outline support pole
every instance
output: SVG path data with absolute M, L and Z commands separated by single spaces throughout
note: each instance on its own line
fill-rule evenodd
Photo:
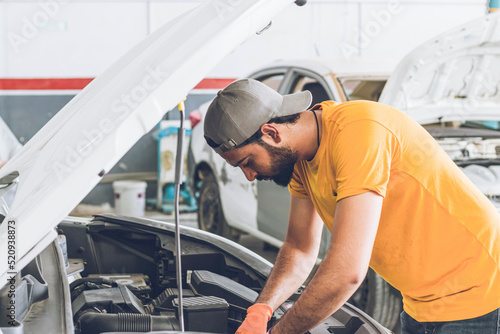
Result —
M 185 331 L 183 308 L 182 283 L 182 273 L 181 256 L 182 254 L 180 242 L 180 231 L 179 206 L 180 188 L 182 184 L 183 174 L 183 163 L 184 159 L 183 148 L 183 142 L 185 135 L 184 123 L 185 111 L 184 99 L 177 105 L 180 112 L 180 126 L 178 131 L 176 159 L 175 178 L 175 224 L 176 232 L 175 239 L 176 257 L 177 287 L 179 292 L 178 297 L 178 310 L 179 320 L 181 328 L 181 332 Z

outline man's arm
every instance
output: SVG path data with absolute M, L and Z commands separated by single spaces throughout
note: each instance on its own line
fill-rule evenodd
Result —
M 374 192 L 368 192 L 362 194 L 341 199 L 337 204 L 333 227 L 330 247 L 317 272 L 299 299 L 272 330 L 272 334 L 287 333 L 303 333 L 316 326 L 341 307 L 356 290 L 364 279 L 368 268 L 380 218 L 383 198 Z
M 284 242 L 279 252 L 273 268 L 263 290 L 255 302 L 266 304 L 275 310 L 302 285 L 312 269 L 315 263 L 319 249 L 323 224 L 314 207 L 312 201 L 308 198 L 305 199 L 291 196 L 291 202 L 287 234 Z

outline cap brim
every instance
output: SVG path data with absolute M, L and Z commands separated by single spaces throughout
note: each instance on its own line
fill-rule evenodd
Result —
M 283 96 L 283 101 L 278 111 L 279 115 L 273 117 L 285 116 L 299 113 L 308 109 L 311 104 L 312 100 L 312 95 L 308 90 L 292 94 L 286 95 Z

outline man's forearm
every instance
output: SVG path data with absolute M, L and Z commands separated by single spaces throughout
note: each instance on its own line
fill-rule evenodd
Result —
M 275 310 L 280 305 L 302 285 L 314 266 L 316 255 L 302 252 L 289 243 L 285 242 L 280 250 L 270 275 L 261 293 L 255 303 L 263 303 L 269 305 Z
M 289 333 L 304 333 L 317 325 L 341 307 L 356 290 L 359 286 L 361 280 L 347 279 L 337 274 L 337 271 L 332 268 L 336 266 L 332 263 L 327 263 L 323 262 L 318 271 L 301 296 L 289 311 L 285 314 L 281 320 L 273 329 L 272 334 Z
M 298 300 L 282 318 L 272 331 L 273 334 L 303 333 L 314 327 L 342 306 L 355 291 L 363 280 L 367 272 L 380 217 L 383 198 L 377 194 L 370 192 L 342 199 L 338 202 L 335 215 L 330 246 L 326 256 L 306 289 Z

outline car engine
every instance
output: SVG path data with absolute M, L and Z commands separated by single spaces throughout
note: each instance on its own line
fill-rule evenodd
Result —
M 180 330 L 179 317 L 177 310 L 179 290 L 169 284 L 170 280 L 166 280 L 164 286 L 168 286 L 155 298 L 151 298 L 150 279 L 146 276 L 141 274 L 119 275 L 90 275 L 85 278 L 78 279 L 71 284 L 72 306 L 75 324 L 78 332 L 84 334 L 95 334 L 103 332 L 138 331 Z M 183 307 L 186 331 L 202 331 L 216 333 L 226 333 L 228 329 L 228 322 L 238 324 L 244 316 L 246 308 L 251 305 L 257 296 L 257 292 L 219 274 L 205 270 L 187 271 L 187 289 L 183 289 L 184 302 Z

